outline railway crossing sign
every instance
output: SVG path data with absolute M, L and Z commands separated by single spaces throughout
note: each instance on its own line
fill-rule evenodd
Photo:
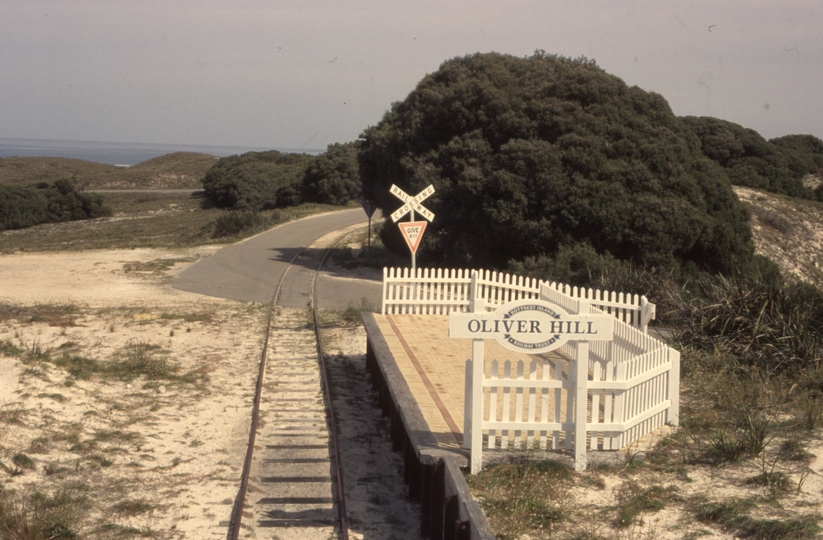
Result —
M 434 193 L 435 189 L 431 184 L 417 195 L 412 197 L 393 184 L 390 189 L 390 193 L 394 195 L 406 204 L 391 214 L 391 218 L 395 223 L 407 213 L 411 212 L 411 221 L 414 221 L 414 211 L 416 211 L 429 221 L 433 221 L 435 215 L 420 203 Z
M 404 222 L 399 224 L 400 229 L 403 236 L 413 255 L 415 254 L 427 224 L 426 220 L 416 222 Z
M 397 223 L 398 220 L 408 213 L 410 213 L 410 221 L 399 224 L 401 232 L 411 251 L 412 257 L 412 269 L 416 268 L 416 251 L 422 237 L 426 225 L 426 221 L 415 222 L 415 211 L 429 221 L 433 221 L 435 215 L 420 203 L 433 194 L 435 190 L 431 184 L 422 191 L 413 197 L 409 195 L 393 184 L 390 189 L 390 193 L 394 195 L 405 204 L 391 215 L 393 222 Z

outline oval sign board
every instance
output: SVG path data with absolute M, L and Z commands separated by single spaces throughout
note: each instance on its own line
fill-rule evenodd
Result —
M 541 300 L 527 299 L 504 304 L 492 313 L 451 313 L 449 323 L 449 336 L 454 338 L 495 339 L 503 346 L 514 351 L 531 354 L 547 352 L 558 348 L 569 341 L 591 341 L 612 340 L 614 331 L 614 316 L 603 314 L 572 315 L 558 305 Z

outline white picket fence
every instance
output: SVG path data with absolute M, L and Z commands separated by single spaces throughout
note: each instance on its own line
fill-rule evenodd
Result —
M 602 359 L 596 345 L 605 345 L 604 349 L 609 349 L 609 342 L 591 342 L 587 366 L 578 385 L 576 363 L 579 343 L 568 343 L 563 348 L 564 355 L 536 355 L 530 362 L 493 359 L 488 370 L 483 369 L 478 384 L 473 381 L 472 359 L 466 363 L 466 404 L 464 445 L 472 450 L 473 473 L 482 465 L 482 448 L 472 449 L 471 434 L 480 429 L 487 448 L 574 449 L 576 468 L 583 469 L 586 463 L 586 450 L 620 450 L 665 424 L 677 425 L 679 420 L 679 352 L 659 342 L 646 352 L 622 361 L 615 357 Z M 578 392 L 586 407 L 581 449 L 576 447 Z M 482 414 L 480 422 L 474 422 L 470 413 L 473 388 L 482 388 Z M 638 331 L 619 321 L 616 325 L 616 335 Z M 612 350 L 622 349 L 620 340 L 615 340 Z
M 648 323 L 655 315 L 654 305 L 641 296 L 572 287 L 489 271 L 429 269 L 384 269 L 383 314 L 445 314 L 475 310 L 474 299 L 483 298 L 476 307 L 491 311 L 508 302 L 526 298 L 545 300 L 560 306 L 570 313 L 608 313 L 616 317 L 614 339 L 610 341 L 568 342 L 553 353 L 533 356 L 530 362 L 493 359 L 488 366 L 484 360 L 474 368 L 472 359 L 466 362 L 464 445 L 472 450 L 472 473 L 482 466 L 483 439 L 488 448 L 532 448 L 573 450 L 577 470 L 586 467 L 586 450 L 617 450 L 625 447 L 665 424 L 677 425 L 679 421 L 679 387 L 680 353 L 647 333 Z
M 553 282 L 549 283 L 526 277 L 486 270 L 427 268 L 383 268 L 382 314 L 416 314 L 447 315 L 453 311 L 468 312 L 473 298 L 484 298 L 487 311 L 493 311 L 497 306 L 516 300 L 550 295 L 549 290 L 555 290 L 560 296 L 574 299 L 588 299 L 595 306 L 628 324 L 647 331 L 649 321 L 655 318 L 655 305 L 642 296 L 600 290 L 579 288 Z

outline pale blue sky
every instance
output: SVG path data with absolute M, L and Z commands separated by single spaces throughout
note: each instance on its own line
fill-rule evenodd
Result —
M 298 0 L 0 0 L 0 137 L 293 148 L 324 148 L 328 143 L 355 140 L 363 129 L 378 122 L 392 102 L 402 100 L 422 77 L 453 56 L 492 51 L 528 57 L 537 49 L 570 57 L 585 56 L 628 83 L 663 94 L 677 115 L 711 115 L 754 128 L 767 138 L 793 133 L 811 133 L 823 139 L 823 3 L 819 0 L 610 0 L 438 1 Z

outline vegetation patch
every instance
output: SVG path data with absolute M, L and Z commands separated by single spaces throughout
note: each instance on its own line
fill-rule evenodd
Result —
M 467 477 L 470 487 L 481 494 L 480 503 L 501 539 L 515 539 L 532 530 L 541 530 L 549 532 L 558 524 L 564 522 L 573 514 L 574 502 L 569 495 L 572 483 L 570 470 L 563 464 L 552 461 L 511 463 L 488 466 L 481 473 Z
M 702 497 L 698 497 L 690 504 L 696 518 L 703 523 L 719 525 L 728 531 L 735 531 L 739 538 L 748 538 L 760 540 L 797 540 L 814 538 L 820 530 L 818 525 L 819 517 L 813 516 L 805 516 L 795 519 L 778 520 L 774 519 L 756 519 L 746 514 L 755 508 L 754 502 L 750 500 L 731 499 L 724 501 L 715 501 Z
M 59 488 L 52 493 L 45 493 L 38 491 L 27 493 L 0 490 L 0 535 L 4 538 L 26 540 L 81 539 L 79 525 L 83 513 L 90 504 L 84 488 L 72 484 Z
M 266 217 L 260 212 L 253 210 L 239 210 L 226 212 L 219 216 L 214 223 L 214 231 L 213 235 L 215 238 L 230 237 L 235 237 L 244 233 L 252 233 L 265 230 L 278 222 L 280 216 L 278 212 L 274 212 L 270 217 Z
M 97 218 L 112 215 L 112 209 L 104 204 L 102 197 L 97 194 L 84 193 L 77 190 L 71 180 L 59 179 L 52 185 L 45 183 L 32 187 L 12 187 L 0 185 L 0 231 L 26 228 L 37 224 Z
M 663 509 L 668 501 L 677 498 L 673 495 L 678 490 L 673 486 L 666 488 L 659 485 L 643 487 L 631 481 L 624 484 L 617 493 L 617 507 L 615 525 L 620 528 L 626 528 L 633 524 L 638 516 L 644 512 L 656 512 Z
M 144 376 L 149 379 L 166 379 L 171 377 L 179 368 L 169 360 L 164 350 L 158 345 L 139 340 L 129 343 L 123 350 L 119 358 L 109 370 L 126 379 L 130 379 L 139 376 Z
M 585 59 L 569 59 L 538 52 L 525 59 L 494 53 L 472 55 L 443 62 L 438 71 L 425 77 L 404 101 L 396 103 L 378 124 L 367 129 L 362 136 L 359 157 L 364 192 L 387 216 L 402 204 L 388 190 L 393 183 L 408 193 L 417 193 L 431 183 L 436 191 L 424 204 L 438 216 L 427 228 L 418 257 L 419 264 L 462 267 L 502 268 L 528 257 L 552 258 L 564 247 L 650 267 L 694 266 L 711 271 L 728 271 L 746 263 L 753 253 L 746 209 L 736 198 L 724 169 L 706 157 L 692 131 L 674 115 L 663 97 L 628 85 Z M 383 242 L 396 253 L 407 252 L 396 226 L 383 228 Z

